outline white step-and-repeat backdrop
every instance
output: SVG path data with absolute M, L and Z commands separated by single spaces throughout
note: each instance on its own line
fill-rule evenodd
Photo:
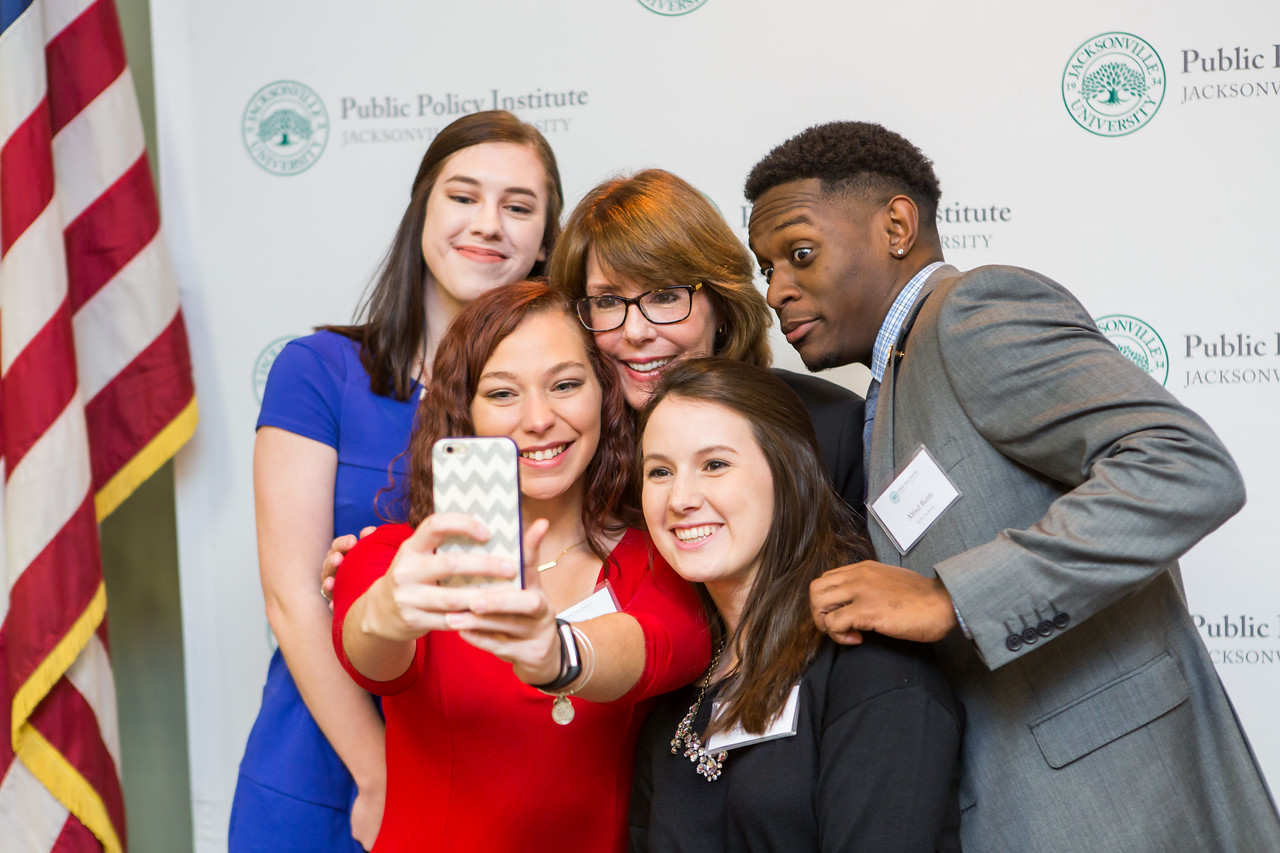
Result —
M 940 224 L 948 259 L 963 268 L 999 262 L 1035 268 L 1073 288 L 1117 343 L 1216 427 L 1243 466 L 1250 491 L 1250 505 L 1183 562 L 1190 606 L 1270 777 L 1280 780 L 1280 581 L 1274 520 L 1280 513 L 1280 454 L 1275 450 L 1280 381 L 1280 6 L 1274 2 L 1093 0 L 1054 5 L 996 0 L 928 0 L 907 4 L 761 0 L 496 0 L 483 4 L 387 0 L 374 4 L 168 0 L 152 3 L 163 205 L 195 357 L 202 423 L 178 459 L 179 525 L 192 779 L 198 851 L 222 850 L 238 760 L 256 710 L 271 644 L 257 574 L 251 482 L 253 428 L 268 364 L 285 340 L 322 323 L 348 320 L 396 225 L 419 159 L 431 137 L 454 117 L 480 109 L 507 107 L 543 130 L 560 158 L 569 204 L 608 174 L 656 165 L 683 175 L 710 196 L 745 240 L 744 175 L 770 147 L 814 122 L 848 118 L 878 121 L 905 134 L 933 158 L 945 192 Z M 297 126 L 263 129 L 275 103 L 289 105 Z M 866 374 L 850 369 L 836 376 L 860 391 Z M 799 361 L 779 337 L 778 362 L 794 368 Z

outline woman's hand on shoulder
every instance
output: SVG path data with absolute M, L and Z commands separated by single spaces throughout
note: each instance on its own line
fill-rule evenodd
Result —
M 490 534 L 480 522 L 468 515 L 451 513 L 429 515 L 399 547 L 385 575 L 368 588 L 369 599 L 361 626 L 363 630 L 382 639 L 394 641 L 413 640 L 433 630 L 449 630 L 453 627 L 446 623 L 447 614 L 469 611 L 476 598 L 485 592 L 485 588 L 440 586 L 440 582 L 459 575 L 484 575 L 508 579 L 516 577 L 518 568 L 512 561 L 493 555 L 462 553 L 435 553 L 448 537 L 461 536 L 484 542 Z
M 512 664 L 515 675 L 527 684 L 543 684 L 555 680 L 560 671 L 561 652 L 554 611 L 535 570 L 524 575 L 525 589 L 494 587 L 480 588 L 468 611 L 446 615 L 446 625 L 460 634 L 467 642 Z M 546 520 L 536 520 L 527 530 L 523 544 L 526 564 L 531 566 L 547 527 Z
M 334 538 L 322 564 L 321 581 L 321 593 L 329 604 L 331 612 L 333 608 L 333 597 L 336 580 L 337 571 L 346 553 L 350 551 L 358 541 L 357 536 L 350 534 Z M 371 526 L 367 526 L 360 531 L 359 538 L 363 538 L 378 528 Z

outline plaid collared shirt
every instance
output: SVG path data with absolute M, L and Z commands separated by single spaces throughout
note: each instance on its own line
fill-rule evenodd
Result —
M 876 382 L 882 382 L 892 348 L 907 318 L 909 310 L 916 300 L 925 282 L 934 271 L 943 265 L 943 262 L 934 262 L 921 269 L 904 287 L 892 305 L 880 329 L 873 348 L 871 370 L 873 378 Z

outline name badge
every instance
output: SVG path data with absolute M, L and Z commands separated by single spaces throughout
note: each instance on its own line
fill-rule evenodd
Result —
M 891 539 L 901 555 L 909 552 L 927 530 L 960 496 L 960 492 L 939 466 L 923 444 L 882 493 L 869 504 L 872 515 Z
M 597 617 L 620 611 L 617 601 L 610 584 L 606 581 L 598 587 L 592 594 L 558 613 L 558 617 L 570 622 L 584 622 Z
M 708 753 L 724 751 L 776 739 L 793 736 L 797 733 L 798 721 L 800 684 L 798 683 L 792 688 L 786 703 L 781 711 L 770 723 L 763 734 L 749 734 L 738 725 L 727 731 L 718 732 L 710 738 L 705 747 Z M 712 716 L 718 714 L 721 705 L 717 702 L 713 705 Z

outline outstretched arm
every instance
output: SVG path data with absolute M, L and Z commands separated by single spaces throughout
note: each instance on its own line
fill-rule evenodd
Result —
M 512 664 L 515 677 L 530 685 L 551 684 L 561 672 L 561 646 L 553 609 L 534 572 L 526 575 L 524 590 L 501 586 L 459 588 L 438 586 L 440 579 L 453 574 L 514 575 L 515 567 L 490 556 L 433 553 L 446 535 L 463 535 L 482 540 L 488 532 L 468 516 L 441 514 L 427 518 L 407 540 L 394 542 L 381 530 L 357 545 L 338 579 L 335 603 L 341 634 L 335 638 L 351 670 L 370 689 L 385 694 L 403 689 L 402 678 L 412 678 L 412 665 L 422 646 L 417 639 L 434 630 L 456 631 L 466 641 Z M 575 681 L 557 688 L 593 702 L 614 701 L 634 692 L 638 698 L 664 692 L 688 682 L 705 667 L 709 656 L 707 633 L 700 603 L 691 588 L 657 557 L 624 610 L 576 624 L 579 649 L 590 662 Z M 525 535 L 525 553 L 535 553 L 546 523 L 536 520 Z
M 710 643 L 703 608 L 691 586 L 679 577 L 659 555 L 647 553 L 625 559 L 642 559 L 642 565 L 629 565 L 630 570 L 644 573 L 622 612 L 609 614 L 574 625 L 587 639 L 594 662 L 578 681 L 564 688 L 589 701 L 606 702 L 626 697 L 631 701 L 666 692 L 688 683 L 705 670 L 710 656 Z M 559 646 L 551 632 L 554 617 L 535 579 L 531 579 L 531 589 L 518 596 L 511 592 L 510 604 L 500 604 L 494 599 L 485 599 L 478 608 L 488 612 L 451 615 L 468 640 L 515 664 L 517 677 L 529 684 L 545 683 L 558 674 Z M 492 615 L 502 608 L 526 609 L 513 621 Z
M 536 571 L 527 571 L 524 576 L 525 588 L 520 590 L 494 588 L 482 591 L 471 603 L 469 611 L 449 614 L 445 620 L 449 627 L 458 631 L 464 640 L 512 664 L 515 676 L 528 685 L 548 684 L 559 676 L 562 650 L 553 608 Z M 619 611 L 576 624 L 579 650 L 584 659 L 582 672 L 573 682 L 558 688 L 556 692 L 571 692 L 588 701 L 607 702 L 621 698 L 635 685 L 644 667 L 645 647 L 640 626 L 632 616 Z M 531 525 L 524 544 L 526 555 L 535 553 L 546 523 L 539 521 Z
M 417 651 L 417 640 L 431 631 L 453 630 L 447 619 L 456 612 L 469 610 L 485 588 L 441 586 L 440 582 L 456 575 L 488 575 L 499 578 L 514 578 L 517 568 L 513 563 L 496 556 L 474 553 L 436 553 L 436 549 L 450 536 L 463 536 L 484 542 L 489 532 L 474 518 L 453 512 L 430 515 L 397 546 L 384 573 L 379 568 L 380 553 L 391 547 L 380 533 L 359 544 L 356 568 L 359 578 L 339 577 L 337 603 L 341 620 L 340 647 L 353 671 L 373 683 L 394 682 L 408 671 Z M 371 572 L 377 578 L 356 593 L 345 593 L 344 585 L 366 583 Z

